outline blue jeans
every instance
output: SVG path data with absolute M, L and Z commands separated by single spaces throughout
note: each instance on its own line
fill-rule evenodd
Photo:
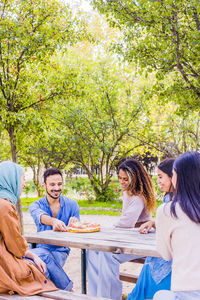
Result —
M 133 259 L 140 258 L 141 256 L 122 254 L 114 254 L 110 252 L 105 252 L 89 250 L 87 252 L 87 271 L 89 294 L 92 296 L 103 297 L 112 299 L 117 300 L 122 300 L 122 284 L 119 278 L 119 270 L 120 264 L 128 261 Z
M 164 278 L 160 281 L 156 282 L 152 276 L 153 271 L 151 269 L 148 263 L 145 263 L 141 271 L 137 281 L 136 285 L 132 291 L 128 296 L 127 300 L 138 300 L 153 299 L 154 294 L 158 291 L 161 290 L 170 290 L 171 286 L 171 272 Z M 161 272 L 163 271 L 161 266 Z
M 70 290 L 72 289 L 73 285 L 73 283 L 62 268 L 68 256 L 69 255 L 65 252 L 53 251 L 49 251 L 48 249 L 44 248 L 38 248 L 40 247 L 31 249 L 31 252 L 35 253 L 37 255 L 46 263 L 47 271 L 46 276 L 54 283 L 57 288 L 69 291 Z
M 184 291 L 176 292 L 164 290 L 160 291 L 159 291 L 154 295 L 153 300 L 199 300 L 200 298 L 200 291 Z

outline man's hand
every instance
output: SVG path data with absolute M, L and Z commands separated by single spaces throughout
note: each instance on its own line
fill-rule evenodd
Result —
M 69 220 L 68 225 L 69 226 L 74 223 L 79 222 L 79 219 L 75 217 L 71 217 Z
M 64 222 L 55 218 L 54 220 L 53 218 L 53 224 L 52 224 L 54 232 L 55 231 L 61 231 L 65 232 L 67 231 L 67 227 Z
M 154 230 L 155 228 L 155 221 L 151 220 L 149 221 L 148 221 L 143 224 L 139 227 L 139 232 L 143 234 L 145 234 L 149 233 L 149 232 L 153 226 Z

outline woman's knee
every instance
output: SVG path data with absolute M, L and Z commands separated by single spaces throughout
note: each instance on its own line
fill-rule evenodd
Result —
M 157 292 L 156 293 L 153 298 L 153 300 L 175 300 L 176 298 L 175 294 L 171 291 L 166 290 L 162 290 Z
M 37 255 L 46 263 L 47 263 L 51 260 L 54 260 L 54 258 L 52 254 L 48 249 L 42 248 L 34 248 L 30 250 L 32 251 L 31 252 L 35 253 Z

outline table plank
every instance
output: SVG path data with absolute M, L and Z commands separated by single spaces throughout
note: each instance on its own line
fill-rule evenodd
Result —
M 137 229 L 117 229 L 102 227 L 101 232 L 86 233 L 82 233 L 60 232 L 50 230 L 36 233 L 27 234 L 24 236 L 28 242 L 35 243 L 40 243 L 78 248 L 82 249 L 86 249 L 117 253 L 132 254 L 146 256 L 153 256 L 158 257 L 160 256 L 156 250 L 155 241 L 155 232 L 143 235 L 139 233 Z
M 22 296 L 15 294 L 13 295 L 0 295 L 0 300 L 23 300 L 21 299 L 26 300 L 44 300 L 47 298 L 38 295 L 28 296 Z
M 59 290 L 59 291 L 43 293 L 40 294 L 44 297 L 46 297 L 46 300 L 50 299 L 63 300 L 63 299 L 68 300 L 109 300 L 108 298 L 96 297 L 87 295 L 79 294 L 71 292 L 63 291 L 64 290 Z
M 58 291 L 49 292 L 45 292 L 37 295 L 29 296 L 21 296 L 17 294 L 11 295 L 0 295 L 0 300 L 46 300 L 50 299 L 59 300 L 108 300 L 110 299 L 99 297 L 94 297 L 86 295 L 69 292 L 61 290 L 56 290 Z
M 102 240 L 103 239 L 111 241 L 115 241 L 117 240 L 121 242 L 127 242 L 127 240 L 131 242 L 134 241 L 134 243 L 140 243 L 149 245 L 149 241 L 150 243 L 155 245 L 155 233 L 153 232 L 148 233 L 150 234 L 144 235 L 139 233 L 138 230 L 128 229 L 130 230 L 113 229 L 112 231 L 106 228 L 103 228 L 103 231 L 97 232 L 99 233 L 95 235 L 91 235 L 87 234 L 87 239 L 94 239 L 94 236 L 96 240 L 98 239 Z

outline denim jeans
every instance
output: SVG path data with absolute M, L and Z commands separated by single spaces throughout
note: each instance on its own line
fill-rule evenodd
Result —
M 160 290 L 162 291 L 158 291 L 154 296 L 153 300 L 199 300 L 200 298 L 200 291 L 184 291 L 176 292 L 164 290 Z
M 68 256 L 69 255 L 65 252 L 53 251 L 49 251 L 48 249 L 44 248 L 38 248 L 40 247 L 31 249 L 31 252 L 35 253 L 37 255 L 46 263 L 47 271 L 46 275 L 55 285 L 57 287 L 60 289 L 66 290 L 68 291 L 72 289 L 73 285 L 72 281 L 69 278 L 65 272 L 62 268 Z

